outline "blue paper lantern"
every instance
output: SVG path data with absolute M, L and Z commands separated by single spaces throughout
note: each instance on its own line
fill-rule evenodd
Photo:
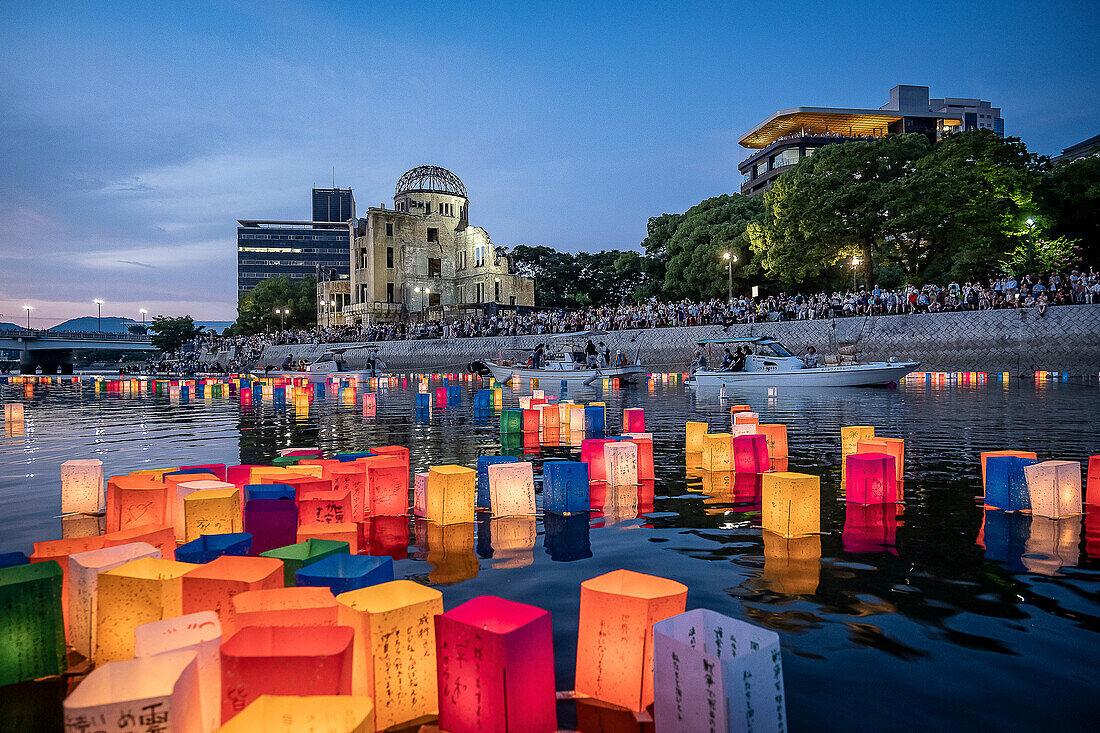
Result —
M 237 556 L 250 556 L 252 548 L 252 535 L 246 532 L 209 535 L 203 535 L 192 541 L 179 546 L 176 550 L 176 561 L 181 562 L 203 564 L 224 555 Z
M 602 434 L 605 430 L 605 408 L 600 405 L 585 405 L 585 428 L 588 433 L 598 433 Z
M 447 399 L 449 404 L 458 404 L 461 402 L 462 392 L 461 386 L 457 385 L 447 387 Z
M 417 393 L 416 402 L 416 408 L 429 408 L 431 405 L 431 395 L 428 393 Z
M 1026 484 L 1024 473 L 1024 466 L 1036 464 L 1036 459 L 1013 456 L 990 456 L 986 462 L 986 492 L 985 503 L 990 506 L 1007 511 L 1019 511 L 1031 508 L 1030 497 Z
M 355 555 L 340 553 L 328 557 L 304 567 L 295 574 L 296 586 L 329 587 L 334 595 L 394 580 L 392 556 L 376 557 L 365 555 Z
M 559 460 L 551 460 L 543 463 L 543 508 L 548 512 L 563 515 L 590 510 L 588 463 Z
M 517 456 L 479 456 L 477 460 L 476 473 L 476 491 L 475 508 L 490 509 L 491 505 L 487 471 L 489 465 L 500 463 L 510 463 L 519 461 Z
M 373 457 L 375 454 L 366 450 L 365 452 L 357 452 L 339 453 L 334 457 L 341 462 L 352 462 L 361 458 Z
M 287 484 L 251 484 L 245 486 L 245 495 L 247 500 L 260 499 L 288 499 L 292 501 L 297 500 L 297 492 L 296 488 Z

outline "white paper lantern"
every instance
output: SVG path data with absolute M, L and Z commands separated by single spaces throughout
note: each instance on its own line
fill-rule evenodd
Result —
M 91 514 L 103 512 L 105 508 L 104 498 L 103 467 L 102 461 L 95 459 L 77 459 L 64 462 L 60 467 L 61 481 L 61 496 L 62 514 L 80 513 Z
M 1023 467 L 1025 479 L 1030 499 L 1032 515 L 1057 519 L 1082 514 L 1082 496 L 1081 463 L 1072 461 L 1046 461 Z
M 638 446 L 634 443 L 623 441 L 616 441 L 604 444 L 604 459 L 608 484 L 615 486 L 626 486 L 638 484 Z
M 536 513 L 533 474 L 533 466 L 530 462 L 492 463 L 487 468 L 492 516 L 498 517 L 534 515 Z

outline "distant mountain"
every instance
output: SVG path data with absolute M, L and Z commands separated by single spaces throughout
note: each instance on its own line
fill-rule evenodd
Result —
M 6 322 L 0 322 L 0 330 L 20 329 L 25 327 L 17 324 Z
M 205 328 L 209 330 L 213 330 L 220 334 L 227 328 L 233 324 L 233 321 L 195 321 L 196 325 Z
M 105 317 L 101 319 L 102 326 L 100 328 L 100 319 L 94 316 L 86 316 L 67 320 L 52 327 L 50 331 L 75 331 L 92 332 L 101 331 L 105 333 L 128 333 L 128 327 L 139 324 L 141 323 L 130 318 L 118 317 Z

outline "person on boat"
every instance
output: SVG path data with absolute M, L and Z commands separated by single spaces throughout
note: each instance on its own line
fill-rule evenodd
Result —
M 734 357 L 733 361 L 729 368 L 729 371 L 734 372 L 739 372 L 744 370 L 746 360 L 750 353 L 747 346 L 742 345 L 738 348 L 737 353 Z
M 695 354 L 695 358 L 692 371 L 707 370 L 707 365 L 706 359 L 701 350 L 697 350 Z
M 809 346 L 806 353 L 802 358 L 803 364 L 803 368 L 816 368 L 820 366 L 820 358 L 813 346 Z
M 282 363 L 279 370 L 286 371 L 291 370 L 292 364 L 292 358 L 290 354 L 287 354 Z
M 587 342 L 585 349 L 586 361 L 586 365 L 590 367 L 597 367 L 597 349 L 591 338 Z
M 720 370 L 725 371 L 729 371 L 735 361 L 734 357 L 731 352 L 729 347 L 725 347 L 725 355 L 723 360 L 720 366 Z
M 540 343 L 535 348 L 532 357 L 532 369 L 542 369 L 542 363 L 544 344 Z
M 612 363 L 611 360 L 611 354 L 609 348 L 601 341 L 599 345 L 602 350 L 602 356 L 603 366 L 610 367 Z

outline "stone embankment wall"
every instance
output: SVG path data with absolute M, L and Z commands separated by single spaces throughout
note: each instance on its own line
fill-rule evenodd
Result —
M 840 346 L 854 346 L 860 361 L 884 360 L 891 357 L 922 362 L 921 370 L 1008 372 L 1018 376 L 1038 370 L 1065 371 L 1075 376 L 1100 373 L 1100 305 L 1050 307 L 1042 317 L 1034 308 L 987 311 L 847 318 L 734 325 L 655 329 L 611 332 L 603 339 L 612 350 L 623 349 L 631 359 L 640 347 L 643 362 L 655 371 L 686 369 L 694 354 L 697 340 L 716 337 L 765 336 L 774 337 L 799 355 L 811 344 L 822 354 L 835 353 Z M 501 349 L 532 348 L 547 336 L 507 337 L 379 342 L 379 355 L 390 370 L 449 369 L 459 371 L 475 359 L 495 358 Z M 316 358 L 334 345 L 268 346 L 259 364 L 279 365 L 288 353 L 296 360 Z M 350 368 L 363 368 L 368 352 L 359 344 L 343 344 Z M 224 352 L 217 359 L 224 364 L 230 355 Z

